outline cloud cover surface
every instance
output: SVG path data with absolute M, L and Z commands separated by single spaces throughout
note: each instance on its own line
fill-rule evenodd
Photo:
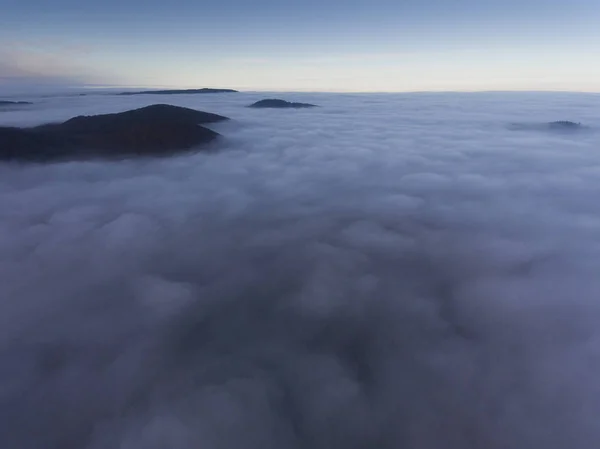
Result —
M 4 448 L 42 447 L 55 448 L 334 448 L 597 448 L 600 438 L 595 418 L 600 411 L 599 318 L 600 157 L 598 153 L 598 95 L 487 94 L 338 95 L 290 94 L 285 99 L 322 105 L 314 110 L 270 111 L 244 108 L 265 95 L 251 94 L 177 97 L 172 103 L 226 115 L 235 121 L 215 127 L 226 136 L 220 154 L 197 154 L 156 161 L 70 163 L 42 166 L 0 165 L 0 432 Z M 117 111 L 152 103 L 153 98 L 99 96 L 43 98 L 33 110 L 0 112 L 0 124 L 30 125 L 80 114 Z M 582 121 L 591 129 L 577 134 L 509 130 L 509 123 L 540 123 L 563 119 Z

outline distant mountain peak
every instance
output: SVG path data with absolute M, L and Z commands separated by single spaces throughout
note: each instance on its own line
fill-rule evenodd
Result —
M 190 94 L 199 94 L 222 93 L 237 93 L 238 91 L 231 89 L 222 89 L 204 88 L 199 89 L 181 89 L 159 90 L 133 91 L 135 92 L 122 92 L 117 95 L 151 95 L 149 94 L 158 95 L 167 95 Z

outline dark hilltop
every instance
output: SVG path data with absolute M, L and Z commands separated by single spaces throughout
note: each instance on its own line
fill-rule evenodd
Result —
M 316 105 L 305 103 L 289 102 L 284 100 L 278 99 L 265 99 L 257 102 L 247 107 L 254 108 L 277 108 L 281 109 L 288 108 L 296 108 L 294 109 L 303 108 L 308 108 L 319 107 Z
M 25 101 L 8 101 L 0 100 L 0 106 L 12 106 L 29 105 L 33 104 L 33 103 Z
M 122 158 L 136 156 L 167 156 L 207 144 L 218 138 L 219 134 L 200 125 L 228 120 L 227 117 L 191 109 L 163 104 L 158 104 L 142 108 L 119 113 L 90 116 L 78 116 L 63 123 L 42 125 L 30 128 L 0 127 L 0 160 L 5 161 L 30 162 L 48 162 L 58 160 L 77 160 L 97 158 Z

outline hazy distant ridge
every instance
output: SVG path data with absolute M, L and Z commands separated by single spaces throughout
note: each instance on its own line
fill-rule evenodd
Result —
M 148 94 L 163 95 L 190 94 L 197 94 L 220 93 L 235 93 L 239 91 L 228 89 L 219 89 L 204 88 L 200 89 L 194 89 L 172 90 L 152 90 L 146 91 L 126 92 L 122 92 L 117 95 L 144 95 Z

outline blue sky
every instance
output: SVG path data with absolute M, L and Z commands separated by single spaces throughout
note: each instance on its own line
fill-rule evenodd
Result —
M 33 84 L 201 87 L 230 87 L 249 90 L 380 91 L 453 90 L 563 90 L 600 91 L 600 64 L 596 55 L 600 52 L 600 1 L 590 0 L 522 0 L 488 1 L 462 0 L 309 0 L 298 2 L 268 0 L 172 1 L 110 0 L 91 2 L 76 0 L 0 0 L 0 86 Z

